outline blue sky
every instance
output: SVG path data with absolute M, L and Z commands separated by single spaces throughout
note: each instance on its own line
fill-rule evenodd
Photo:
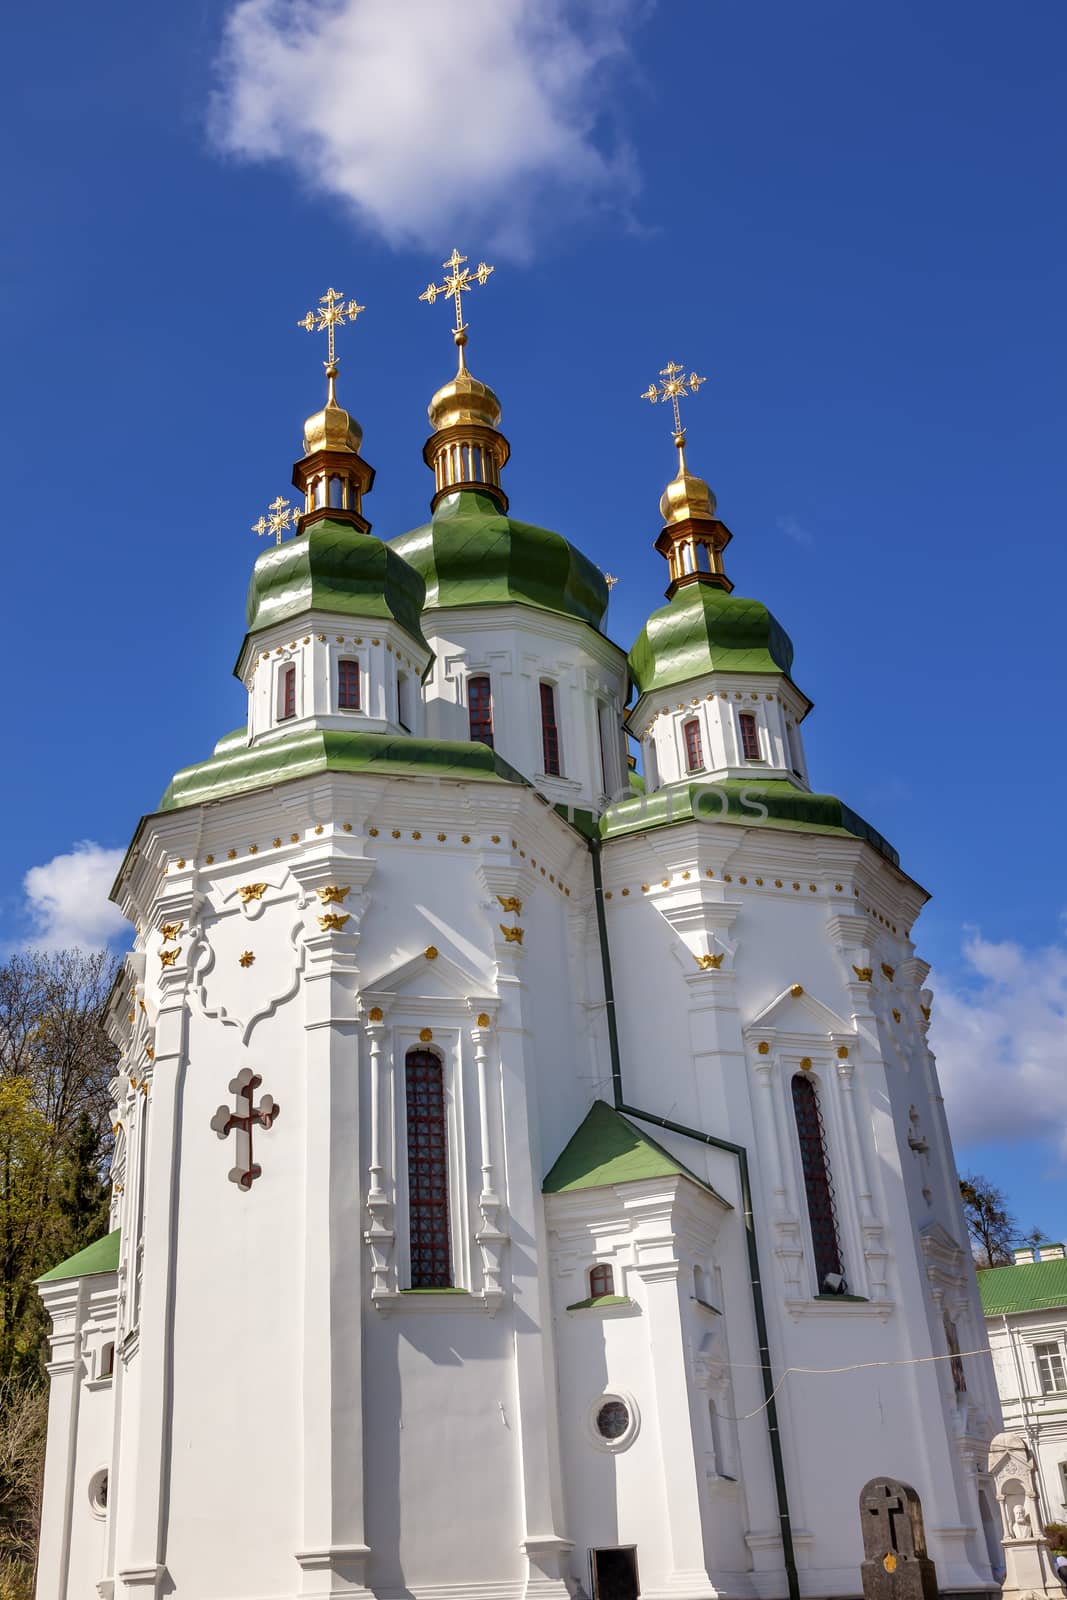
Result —
M 500 393 L 513 454 L 507 484 L 515 514 L 560 529 L 617 576 L 609 629 L 627 647 L 663 593 L 657 498 L 672 468 L 667 412 L 637 398 L 669 358 L 694 366 L 710 380 L 688 407 L 690 463 L 710 479 L 733 537 L 727 567 L 739 590 L 767 601 L 795 639 L 795 678 L 817 703 L 805 727 L 812 779 L 872 819 L 935 897 L 919 925 L 919 951 L 936 965 L 939 1055 L 962 1165 L 975 1164 L 1006 1187 L 1024 1223 L 1067 1234 L 1062 1165 L 1067 1120 L 1064 769 L 1061 704 L 1064 468 L 1067 10 L 1056 0 L 1010 9 L 981 0 L 857 7 L 851 0 L 702 0 L 435 4 L 356 0 L 304 9 L 292 2 L 88 8 L 66 1 L 10 18 L 6 142 L 0 445 L 9 500 L 2 608 L 8 660 L 6 825 L 0 834 L 0 940 L 113 935 L 99 891 L 113 859 L 178 767 L 201 757 L 244 713 L 232 670 L 256 540 L 248 525 L 288 482 L 304 416 L 322 401 L 321 350 L 295 323 L 331 283 L 368 307 L 343 338 L 341 398 L 361 420 L 378 477 L 367 511 L 386 538 L 424 519 L 432 481 L 421 459 L 427 397 L 451 370 L 447 310 L 416 299 L 453 245 L 498 269 L 470 298 L 470 366 Z

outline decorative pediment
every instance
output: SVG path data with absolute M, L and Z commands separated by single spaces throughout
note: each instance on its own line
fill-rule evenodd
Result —
M 746 1035 L 758 1033 L 762 1036 L 772 1033 L 779 1036 L 809 1039 L 813 1036 L 824 1036 L 828 1043 L 835 1043 L 842 1038 L 851 1038 L 855 1032 L 854 1026 L 796 983 L 787 988 L 759 1012 L 744 1028 Z
M 485 977 L 467 971 L 431 944 L 418 954 L 399 965 L 381 973 L 367 983 L 361 990 L 361 1002 L 365 1012 L 375 1006 L 384 1010 L 399 1003 L 409 1008 L 438 1008 L 444 1003 L 496 1007 L 495 997 L 486 995 Z

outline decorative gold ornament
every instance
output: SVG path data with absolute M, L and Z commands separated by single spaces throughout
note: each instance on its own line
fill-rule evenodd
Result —
M 694 959 L 701 971 L 718 970 L 721 966 L 725 954 L 721 952 L 716 954 L 695 955 Z
M 159 953 L 161 967 L 165 969 L 174 965 L 178 959 L 181 953 L 180 947 L 172 950 L 161 950 Z
M 757 1050 L 760 1055 L 767 1055 L 770 1051 L 770 1047 L 769 1043 L 765 1041 L 761 1041 L 757 1046 Z
M 342 904 L 350 891 L 350 886 L 332 885 L 317 887 L 316 891 L 322 904 L 326 905 L 335 904 Z
M 929 1021 L 931 1016 L 932 1007 L 925 1005 L 920 1005 L 920 1009 L 926 1021 Z
M 848 1059 L 849 1055 L 849 1047 L 842 1045 L 837 1048 L 837 1058 L 843 1060 Z
M 807 1072 L 812 1070 L 812 1059 L 809 1057 L 803 1057 L 800 1062 L 800 1066 L 801 1070 Z
M 881 966 L 881 971 L 883 975 L 888 981 L 893 982 L 895 975 L 895 967 L 882 961 Z
M 610 593 L 619 581 L 618 577 L 605 571 L 604 576 L 604 581 Z
M 161 925 L 160 930 L 161 937 L 164 942 L 172 942 L 176 940 L 183 926 L 183 921 L 178 921 L 174 922 L 168 922 Z
M 253 901 L 261 901 L 264 893 L 268 885 L 264 882 L 257 882 L 238 886 L 238 893 L 243 904 L 247 905 Z
M 503 909 L 506 914 L 510 914 L 521 915 L 523 907 L 522 900 L 514 896 L 504 896 L 498 895 L 497 898 Z
M 383 1019 L 383 1011 L 381 1007 L 375 1006 L 368 1011 L 368 1020 L 373 1023 L 380 1023 Z
M 901 1013 L 899 1009 L 893 1007 L 892 1014 L 895 1022 L 899 1024 L 901 1020 Z
M 329 913 L 318 917 L 319 926 L 324 931 L 341 931 L 350 919 L 350 914 L 344 913 Z
M 418 296 L 419 300 L 432 305 L 438 296 L 446 296 L 454 301 L 455 311 L 455 324 L 454 335 L 462 335 L 466 329 L 462 314 L 462 294 L 470 291 L 473 286 L 472 277 L 482 287 L 496 268 L 481 261 L 475 269 L 462 265 L 469 259 L 454 248 L 450 257 L 442 264 L 448 274 L 441 285 L 431 282 L 423 293 Z
M 155 1056 L 154 1048 L 150 1045 L 146 1045 L 145 1050 L 146 1055 L 149 1061 L 154 1062 Z
M 795 983 L 790 987 L 790 992 L 793 997 L 799 997 L 803 995 L 804 991 L 803 987 L 800 983 Z
M 186 862 L 184 858 L 179 858 L 176 864 L 178 869 L 182 869 L 186 866 Z
M 420 830 L 413 830 L 411 836 L 413 840 L 421 840 L 422 835 Z
M 282 843 L 281 837 L 275 837 L 272 841 L 272 848 L 280 848 Z
M 480 1013 L 477 1017 L 476 1021 L 479 1028 L 488 1028 L 490 1025 L 490 1017 L 484 1013 Z
M 252 951 L 244 951 L 239 958 L 239 965 L 243 968 L 249 968 L 254 964 L 255 956 Z
M 522 944 L 524 931 L 521 927 L 509 927 L 499 924 L 500 930 L 504 936 L 506 942 Z
M 870 983 L 873 977 L 873 969 L 870 967 L 858 967 L 853 964 L 853 969 L 859 982 Z
M 435 946 L 431 945 L 425 949 L 424 954 L 426 960 L 434 960 L 438 958 L 439 952 Z
M 686 377 L 685 368 L 671 361 L 659 373 L 664 382 L 659 386 L 654 381 L 640 397 L 653 403 L 670 401 L 673 411 L 675 436 L 683 433 L 679 404 L 680 398 L 694 396 L 706 379 L 692 372 Z
M 261 515 L 256 523 L 251 525 L 251 530 L 261 536 L 270 534 L 274 536 L 276 545 L 280 546 L 284 533 L 297 531 L 299 518 L 302 512 L 279 494 L 269 506 L 266 513 Z
M 420 1042 L 426 1043 L 431 1042 L 433 1038 L 433 1034 L 431 1029 L 427 1027 L 421 1029 L 419 1035 Z
M 328 366 L 336 366 L 335 339 L 335 329 L 346 322 L 354 322 L 359 314 L 367 309 L 352 299 L 345 303 L 343 294 L 331 287 L 320 299 L 318 310 L 310 310 L 296 324 L 309 332 L 326 332 L 328 343 Z

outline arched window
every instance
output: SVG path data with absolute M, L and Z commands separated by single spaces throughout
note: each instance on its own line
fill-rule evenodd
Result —
M 490 678 L 486 675 L 478 675 L 468 679 L 468 703 L 470 740 L 481 742 L 493 749 L 494 744 L 491 687 Z
M 815 1085 L 807 1074 L 797 1074 L 792 1081 L 792 1092 L 816 1271 L 817 1292 L 822 1292 L 827 1274 L 843 1274 L 824 1133 Z
M 407 674 L 398 671 L 396 687 L 397 721 L 399 726 L 406 732 L 410 731 L 408 703 L 408 681 Z
M 691 772 L 701 770 L 704 765 L 702 747 L 701 730 L 699 720 L 693 719 L 685 723 L 683 727 L 687 770 Z
M 953 1380 L 954 1388 L 957 1394 L 965 1393 L 967 1388 L 965 1372 L 961 1354 L 957 1329 L 955 1324 L 946 1310 L 943 1314 L 943 1323 L 950 1359 L 949 1363 Z
M 296 717 L 296 670 L 295 665 L 288 665 L 283 669 L 281 684 L 281 702 L 280 719 L 286 719 Z
M 739 721 L 742 751 L 745 760 L 761 760 L 761 752 L 756 719 L 751 713 L 739 713 Z
M 102 1348 L 100 1359 L 99 1375 L 102 1379 L 112 1377 L 114 1372 L 114 1353 L 115 1347 L 113 1342 L 108 1342 Z
M 442 1062 L 436 1054 L 426 1049 L 410 1049 L 406 1056 L 407 1160 L 411 1288 L 447 1288 L 452 1286 L 449 1217 L 447 1136 Z
M 343 490 L 342 479 L 337 476 L 331 476 L 329 483 L 329 504 L 331 508 L 343 508 Z
M 590 1297 L 594 1299 L 614 1294 L 614 1287 L 613 1268 L 607 1264 L 599 1264 L 590 1270 L 589 1279 Z
M 360 709 L 360 673 L 359 662 L 354 659 L 340 659 L 338 663 L 338 706 L 342 709 Z
M 543 759 L 545 775 L 561 775 L 559 734 L 556 717 L 556 697 L 553 685 L 546 682 L 540 682 L 540 703 L 542 727 Z

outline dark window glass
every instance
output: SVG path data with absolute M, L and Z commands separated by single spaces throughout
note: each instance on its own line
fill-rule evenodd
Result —
M 549 775 L 557 775 L 561 774 L 559 739 L 556 717 L 555 693 L 553 685 L 541 682 L 540 689 L 544 772 Z
M 689 771 L 695 771 L 703 768 L 702 741 L 699 721 L 695 719 L 685 723 L 683 729 L 685 744 L 687 767 Z
M 604 1438 L 613 1440 L 622 1436 L 629 1425 L 630 1418 L 627 1406 L 621 1400 L 611 1400 L 604 1403 L 598 1411 L 596 1421 L 597 1430 Z
M 610 1265 L 601 1264 L 590 1270 L 589 1280 L 591 1297 L 596 1298 L 614 1293 L 613 1270 Z
M 412 1049 L 406 1055 L 407 1139 L 411 1288 L 446 1288 L 452 1286 L 449 1222 L 446 1126 L 442 1061 L 431 1051 Z
M 490 678 L 486 676 L 471 677 L 468 683 L 468 703 L 470 740 L 481 742 L 492 748 L 494 744 Z
M 635 1547 L 592 1549 L 590 1553 L 592 1576 L 593 1600 L 636 1600 L 640 1592 Z
M 358 661 L 353 659 L 341 659 L 338 663 L 338 704 L 341 709 L 360 709 L 360 671 Z
M 739 719 L 743 757 L 747 760 L 756 760 L 761 759 L 761 752 L 755 716 L 749 713 L 740 713 Z
M 818 1292 L 822 1292 L 824 1279 L 828 1273 L 842 1274 L 842 1270 L 823 1126 L 815 1086 L 808 1076 L 798 1074 L 792 1080 L 792 1092 L 815 1261 Z
M 396 696 L 397 700 L 397 722 L 404 731 L 410 731 L 407 707 L 408 687 L 406 674 L 400 673 L 397 678 Z
M 296 712 L 296 671 L 295 666 L 289 666 L 284 669 L 282 688 L 282 719 L 294 717 Z

